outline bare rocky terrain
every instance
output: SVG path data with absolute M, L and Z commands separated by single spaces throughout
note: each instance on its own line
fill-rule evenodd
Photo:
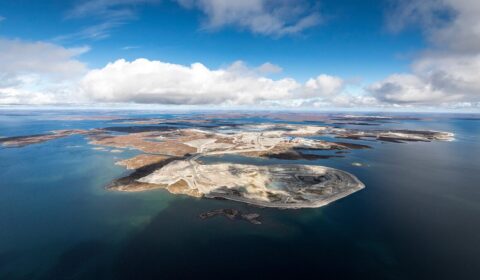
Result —
M 294 160 L 315 160 L 336 157 L 343 157 L 351 150 L 372 148 L 364 143 L 351 143 L 356 140 L 365 140 L 400 143 L 409 142 L 452 141 L 455 137 L 452 133 L 435 131 L 378 129 L 376 125 L 397 120 L 393 118 L 384 116 L 336 116 L 332 117 L 308 115 L 295 115 L 295 119 L 321 122 L 334 125 L 271 123 L 232 124 L 226 120 L 218 121 L 219 116 L 207 116 L 202 118 L 192 119 L 124 119 L 108 117 L 122 126 L 113 126 L 88 130 L 59 130 L 41 134 L 0 138 L 0 144 L 8 148 L 21 147 L 53 140 L 73 135 L 84 135 L 96 149 L 120 153 L 127 148 L 140 152 L 134 157 L 117 161 L 116 164 L 133 171 L 128 175 L 117 179 L 107 187 L 112 190 L 131 192 L 162 188 L 172 193 L 199 197 L 228 199 L 264 207 L 289 208 L 306 208 L 319 207 L 349 195 L 365 187 L 355 176 L 347 172 L 323 166 L 294 164 Z M 288 164 L 278 164 L 266 166 L 247 164 L 221 163 L 205 164 L 201 159 L 207 156 L 219 156 L 233 154 L 249 157 L 289 160 Z M 336 126 L 339 122 L 360 125 L 375 125 L 375 129 L 350 129 Z M 318 140 L 316 136 L 329 136 L 335 138 L 350 139 L 350 142 Z M 288 118 L 290 114 L 277 114 L 270 117 L 282 120 Z M 320 153 L 334 151 L 336 153 Z

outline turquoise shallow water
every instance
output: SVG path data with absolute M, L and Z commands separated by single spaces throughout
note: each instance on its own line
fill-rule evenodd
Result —
M 326 165 L 348 171 L 356 175 L 367 187 L 363 190 L 320 209 L 290 210 L 262 209 L 227 201 L 205 200 L 173 195 L 161 190 L 139 193 L 121 193 L 105 191 L 104 186 L 127 171 L 113 163 L 119 159 L 132 156 L 136 152 L 115 153 L 93 150 L 80 135 L 20 148 L 0 148 L 0 279 L 143 279 L 214 278 L 319 277 L 342 279 L 360 278 L 375 279 L 477 279 L 480 271 L 480 122 L 451 115 L 440 115 L 421 121 L 405 121 L 383 125 L 397 128 L 445 130 L 456 133 L 456 140 L 451 142 L 413 143 L 404 144 L 360 142 L 374 147 L 369 150 L 356 150 L 344 157 L 309 161 L 294 161 L 298 163 Z M 103 127 L 117 125 L 110 121 L 60 121 L 51 119 L 57 112 L 10 112 L 0 115 L 0 135 L 7 136 L 40 133 L 54 129 Z M 259 226 L 240 221 L 233 222 L 221 217 L 203 221 L 197 218 L 201 212 L 223 207 L 261 213 L 263 224 Z M 207 162 L 230 161 L 264 164 L 293 162 L 283 160 L 247 159 L 235 156 L 202 159 Z M 127 117 L 137 117 L 138 113 L 121 112 Z M 352 162 L 361 162 L 363 167 L 352 166 Z M 263 119 L 248 119 L 255 122 Z

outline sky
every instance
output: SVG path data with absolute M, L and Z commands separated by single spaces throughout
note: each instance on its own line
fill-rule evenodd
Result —
M 316 1 L 298 0 L 120 0 L 0 0 L 0 106 L 11 108 L 18 106 L 105 106 L 191 108 L 299 109 L 314 110 L 345 109 L 353 110 L 480 111 L 480 0 L 320 0 Z

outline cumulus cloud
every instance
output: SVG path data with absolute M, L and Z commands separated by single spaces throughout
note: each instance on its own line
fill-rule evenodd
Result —
M 206 15 L 206 19 L 204 23 L 204 28 L 210 30 L 214 30 L 228 26 L 237 27 L 241 29 L 245 29 L 257 34 L 279 36 L 299 33 L 306 29 L 319 24 L 322 19 L 317 7 L 310 4 L 306 1 L 288 0 L 245 0 L 241 1 L 219 0 L 177 0 L 182 7 L 199 9 Z
M 375 83 L 368 88 L 374 95 L 385 102 L 400 104 L 405 103 L 430 104 L 451 103 L 470 101 L 475 102 L 480 101 L 480 55 L 469 55 L 445 54 L 441 55 L 436 53 L 435 54 L 427 55 L 415 61 L 412 67 L 412 74 L 398 74 L 392 75 L 380 82 Z
M 0 104 L 39 104 L 54 103 L 59 101 L 66 102 L 65 95 L 67 92 L 72 90 L 72 84 L 79 78 L 85 74 L 88 70 L 85 64 L 79 61 L 77 57 L 88 51 L 89 47 L 67 48 L 50 43 L 40 42 L 30 42 L 15 40 L 0 39 Z
M 200 63 L 194 63 L 188 66 L 144 59 L 129 61 L 122 59 L 118 60 L 98 69 L 88 69 L 86 65 L 79 60 L 79 56 L 88 51 L 88 47 L 67 48 L 51 43 L 0 39 L 0 104 L 41 105 L 45 104 L 114 103 L 131 103 L 173 105 L 216 105 L 293 106 L 338 100 L 344 88 L 344 82 L 341 78 L 323 74 L 308 80 L 304 83 L 288 77 L 274 79 L 267 76 L 282 71 L 280 66 L 267 62 L 256 67 L 250 67 L 242 61 L 237 61 L 223 68 L 211 69 Z
M 341 92 L 344 86 L 344 81 L 339 77 L 322 74 L 314 78 L 310 78 L 306 83 L 304 88 L 305 88 L 302 95 L 305 97 L 315 97 L 320 94 L 324 96 L 330 96 L 338 94 Z
M 263 102 L 279 102 L 287 100 L 300 99 L 329 96 L 340 89 L 342 82 L 339 78 L 322 75 L 303 84 L 291 78 L 286 78 L 275 80 L 259 75 L 256 71 L 250 70 L 241 62 L 236 62 L 224 69 L 213 70 L 200 63 L 195 63 L 189 66 L 140 59 L 130 62 L 121 59 L 109 64 L 103 68 L 90 71 L 81 82 L 81 86 L 85 94 L 95 100 L 102 102 L 129 102 L 144 103 L 200 105 L 204 104 L 229 105 L 238 105 L 259 104 Z
M 394 74 L 382 81 L 372 84 L 369 89 L 378 99 L 384 102 L 398 104 L 405 104 L 416 103 L 420 104 L 425 103 L 427 104 L 441 101 L 448 96 L 440 90 L 436 90 L 433 85 L 427 82 L 412 74 Z
M 397 104 L 414 104 L 437 105 L 456 107 L 459 103 L 464 108 L 468 103 L 476 107 L 480 99 L 480 19 L 478 15 L 480 11 L 480 2 L 473 0 L 428 0 L 424 1 L 397 1 L 389 21 L 389 25 L 391 29 L 398 31 L 410 24 L 418 24 L 424 30 L 426 37 L 431 44 L 431 48 L 418 56 L 412 63 L 411 73 L 395 74 L 388 77 L 382 81 L 370 85 L 367 89 L 376 97 L 383 102 Z

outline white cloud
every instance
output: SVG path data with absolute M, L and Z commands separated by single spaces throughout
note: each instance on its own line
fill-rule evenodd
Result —
M 16 75 L 21 74 L 38 73 L 51 75 L 57 77 L 70 77 L 86 71 L 87 69 L 85 64 L 74 58 L 88 51 L 89 47 L 65 48 L 54 44 L 43 42 L 28 42 L 17 40 L 0 39 L 0 72 L 3 74 L 9 74 Z
M 314 97 L 321 93 L 322 95 L 329 96 L 339 94 L 342 90 L 344 86 L 344 82 L 341 78 L 323 74 L 315 78 L 311 78 L 306 82 L 303 96 L 310 97 Z
M 36 91 L 31 91 L 19 88 L 8 87 L 6 88 L 0 88 L 0 105 L 38 105 L 53 104 L 58 103 L 58 96 L 52 93 L 44 93 Z
M 310 107 L 327 109 L 336 108 L 354 108 L 358 109 L 363 108 L 386 108 L 383 104 L 379 103 L 377 99 L 371 96 L 367 95 L 352 95 L 347 93 L 343 93 L 332 97 L 328 99 L 316 99 L 304 101 L 302 105 L 304 107 Z
M 70 48 L 65 48 L 54 44 L 42 42 L 28 42 L 17 40 L 0 39 L 0 104 L 41 104 L 61 102 L 68 102 L 71 96 L 67 96 L 69 92 L 73 90 L 75 81 L 85 74 L 88 70 L 85 64 L 76 59 L 80 55 L 88 51 L 88 47 Z
M 132 103 L 174 105 L 238 105 L 259 106 L 263 105 L 288 106 L 310 102 L 328 102 L 342 93 L 344 82 L 338 77 L 320 75 L 303 83 L 291 78 L 272 79 L 265 75 L 281 72 L 281 67 L 268 62 L 256 67 L 248 67 L 243 61 L 237 61 L 226 67 L 218 69 L 210 69 L 200 63 L 195 63 L 189 66 L 142 59 L 138 59 L 131 62 L 121 59 L 98 69 L 90 69 L 77 58 L 90 49 L 87 47 L 67 48 L 51 43 L 0 39 L 0 104 L 41 105 L 45 104 L 114 103 Z
M 459 99 L 465 101 L 475 101 L 480 100 L 480 53 L 470 54 L 462 54 L 451 52 L 447 53 L 435 53 L 424 55 L 422 58 L 415 61 L 411 70 L 425 82 L 431 85 L 434 89 L 442 91 L 451 99 Z
M 7 19 L 5 17 L 0 15 L 0 22 L 2 22 L 3 21 Z
M 241 1 L 221 0 L 177 0 L 182 7 L 191 8 L 195 8 L 200 10 L 207 16 L 204 25 L 204 29 L 214 30 L 228 26 L 237 27 L 241 29 L 246 29 L 254 33 L 266 35 L 280 36 L 299 33 L 308 28 L 318 25 L 321 21 L 321 17 L 316 6 L 312 6 L 307 1 L 299 0 L 245 0 Z
M 426 105 L 439 105 L 449 107 L 467 107 L 478 106 L 480 99 L 480 16 L 480 2 L 475 0 L 427 0 L 425 1 L 397 1 L 397 5 L 390 16 L 389 27 L 394 30 L 400 30 L 409 24 L 419 24 L 425 32 L 426 37 L 432 45 L 430 49 L 419 55 L 412 63 L 411 73 L 397 74 L 392 75 L 383 80 L 369 86 L 368 90 L 381 101 L 399 105 L 419 104 Z
M 395 31 L 399 31 L 409 25 L 419 25 L 424 31 L 427 38 L 434 44 L 436 48 L 460 51 L 471 51 L 478 52 L 480 49 L 480 19 L 478 15 L 480 14 L 480 1 L 474 0 L 426 0 L 422 1 L 408 0 L 397 0 L 395 7 L 391 12 L 388 18 L 389 28 Z
M 369 86 L 369 90 L 381 101 L 389 103 L 400 104 L 419 103 L 417 104 L 427 103 L 425 104 L 439 102 L 448 96 L 444 92 L 437 90 L 429 83 L 424 81 L 417 76 L 410 74 L 394 74 L 382 81 L 373 84 Z
M 314 79 L 315 87 L 311 82 L 304 85 L 291 78 L 286 78 L 275 80 L 259 75 L 256 71 L 250 70 L 241 62 L 236 62 L 224 69 L 212 70 L 200 63 L 195 63 L 189 66 L 139 59 L 129 62 L 122 59 L 109 64 L 103 68 L 90 71 L 81 82 L 81 86 L 85 94 L 94 100 L 102 102 L 128 102 L 145 103 L 201 105 L 205 104 L 240 105 L 258 104 L 264 102 L 280 102 L 288 100 L 329 96 L 339 89 L 339 85 L 343 82 L 339 78 L 322 75 Z
M 425 55 L 422 58 L 415 61 L 412 67 L 412 74 L 398 74 L 392 75 L 384 80 L 370 86 L 369 90 L 375 94 L 382 101 L 401 104 L 406 103 L 431 104 L 466 102 L 475 102 L 480 101 L 480 54 L 474 55 L 467 54 L 463 55 L 451 54 L 435 54 Z

